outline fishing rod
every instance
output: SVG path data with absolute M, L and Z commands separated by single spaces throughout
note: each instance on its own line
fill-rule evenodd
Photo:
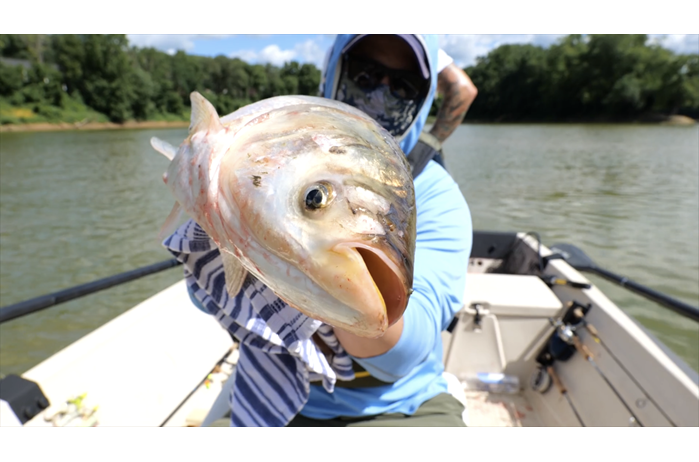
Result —
M 561 243 L 551 246 L 550 249 L 554 254 L 543 258 L 545 266 L 548 261 L 555 259 L 562 259 L 577 270 L 598 275 L 605 279 L 672 310 L 683 316 L 699 322 L 699 308 L 673 298 L 637 283 L 623 276 L 618 275 L 599 266 L 579 248 L 570 244 Z
M 104 278 L 91 282 L 34 298 L 1 308 L 0 309 L 0 324 L 59 304 L 103 290 L 152 274 L 177 266 L 181 264 L 176 258 L 170 259 L 122 273 Z

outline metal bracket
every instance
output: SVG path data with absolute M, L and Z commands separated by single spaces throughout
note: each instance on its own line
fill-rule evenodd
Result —
M 474 303 L 469 307 L 472 308 L 475 312 L 475 314 L 473 319 L 474 327 L 474 331 L 476 332 L 480 332 L 482 327 L 481 324 L 482 318 L 481 311 L 483 310 L 483 306 L 479 303 Z

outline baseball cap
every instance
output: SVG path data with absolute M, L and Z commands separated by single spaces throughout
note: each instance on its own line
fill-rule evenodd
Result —
M 418 61 L 423 78 L 427 80 L 430 76 L 429 67 L 427 63 L 423 46 L 417 37 L 412 34 L 393 34 L 403 39 L 412 49 Z M 342 56 L 361 40 L 371 34 L 360 34 L 362 35 L 357 35 L 351 40 L 347 44 L 342 51 Z

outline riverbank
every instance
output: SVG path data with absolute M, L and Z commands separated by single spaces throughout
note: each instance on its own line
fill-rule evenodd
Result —
M 669 115 L 671 116 L 657 115 L 631 119 L 618 119 L 606 117 L 550 120 L 510 120 L 503 118 L 496 120 L 486 120 L 470 119 L 467 114 L 464 124 L 559 124 L 563 125 L 568 124 L 597 124 L 604 125 L 627 124 L 642 124 L 655 125 L 678 126 L 690 126 L 699 124 L 699 121 L 687 116 L 681 115 Z M 434 123 L 435 117 L 431 116 L 426 120 L 429 125 Z
M 129 121 L 122 124 L 107 122 L 90 122 L 82 124 L 78 123 L 42 123 L 10 124 L 0 126 L 0 133 L 11 132 L 31 132 L 54 131 L 85 130 L 102 130 L 125 129 L 140 129 L 163 128 L 185 128 L 189 126 L 189 121 Z
M 11 132 L 31 132 L 54 131 L 85 130 L 139 129 L 164 128 L 185 128 L 189 126 L 189 121 L 129 121 L 122 124 L 107 122 L 71 123 L 41 123 L 9 124 L 0 126 L 0 133 Z M 619 123 L 642 123 L 678 126 L 687 126 L 696 125 L 698 121 L 689 117 L 679 115 L 675 115 L 660 119 L 651 120 L 647 119 L 628 122 L 616 122 Z M 559 123 L 563 124 L 574 123 L 603 123 L 608 124 L 611 122 L 589 121 L 581 122 L 571 121 L 549 122 L 520 122 L 486 121 L 465 120 L 464 124 L 494 124 L 527 123 Z M 434 123 L 435 117 L 430 116 L 427 120 L 427 124 L 431 125 Z

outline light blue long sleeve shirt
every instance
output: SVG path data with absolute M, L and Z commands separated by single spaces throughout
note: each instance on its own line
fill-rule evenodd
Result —
M 441 166 L 431 160 L 415 181 L 417 215 L 413 294 L 405 311 L 403 332 L 397 344 L 385 354 L 367 359 L 353 358 L 373 376 L 392 385 L 362 388 L 335 388 L 333 393 L 326 392 L 322 386 L 311 385 L 310 398 L 300 414 L 309 418 L 328 419 L 340 416 L 365 416 L 386 413 L 413 414 L 422 403 L 441 393 L 447 392 L 447 383 L 443 377 L 442 348 L 441 334 L 462 306 L 469 258 L 472 244 L 472 224 L 469 208 L 457 185 Z

